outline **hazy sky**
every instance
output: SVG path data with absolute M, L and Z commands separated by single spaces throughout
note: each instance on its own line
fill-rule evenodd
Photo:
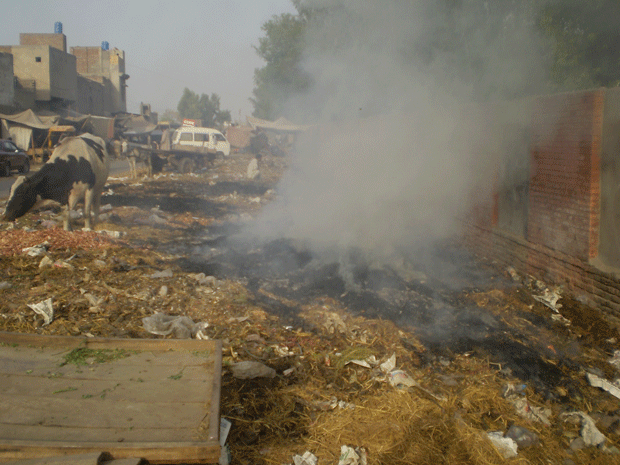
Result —
M 100 46 L 102 41 L 109 41 L 110 47 L 124 50 L 126 55 L 126 71 L 130 76 L 127 92 L 127 110 L 138 113 L 140 102 L 150 103 L 152 110 L 161 113 L 167 109 L 175 109 L 185 87 L 199 94 L 217 93 L 221 98 L 221 108 L 230 110 L 234 120 L 250 115 L 253 108 L 248 99 L 252 96 L 254 69 L 265 65 L 252 47 L 262 35 L 261 25 L 275 15 L 296 11 L 290 0 L 178 0 L 174 2 L 143 0 L 122 1 L 62 0 L 3 0 L 2 5 L 4 22 L 0 32 L 0 45 L 19 45 L 19 33 L 54 33 L 54 22 L 61 21 L 67 40 L 67 52 L 73 46 Z

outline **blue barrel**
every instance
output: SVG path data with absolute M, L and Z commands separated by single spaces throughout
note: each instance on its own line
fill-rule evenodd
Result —
M 105 41 L 102 41 L 101 45 L 101 49 L 105 51 L 109 50 L 109 42 Z
M 61 22 L 55 22 L 54 27 L 54 32 L 57 34 L 62 34 L 63 32 L 63 26 Z

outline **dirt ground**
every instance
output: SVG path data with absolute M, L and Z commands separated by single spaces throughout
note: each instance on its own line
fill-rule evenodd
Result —
M 145 331 L 142 318 L 161 313 L 207 324 L 204 335 L 224 341 L 221 415 L 233 424 L 227 441 L 233 464 L 286 464 L 309 450 L 323 464 L 338 463 L 342 446 L 351 446 L 371 464 L 620 464 L 620 400 L 601 388 L 589 385 L 588 374 L 612 381 L 620 376 L 613 358 L 619 339 L 618 331 L 594 309 L 563 293 L 556 311 L 535 298 L 553 290 L 549 283 L 497 269 L 477 260 L 455 242 L 441 244 L 433 253 L 442 270 L 378 268 L 359 263 L 356 278 L 361 286 L 348 289 L 333 263 L 315 263 L 307 250 L 285 239 L 253 248 L 236 247 L 227 241 L 277 196 L 277 182 L 289 162 L 285 157 L 265 157 L 260 181 L 245 179 L 249 155 L 235 154 L 203 172 L 185 176 L 166 171 L 152 179 L 109 178 L 102 201 L 103 215 L 94 232 L 64 232 L 55 208 L 32 212 L 13 224 L 0 224 L 0 330 L 42 334 L 136 338 L 165 338 Z M 490 440 L 488 433 L 515 431 L 525 427 L 527 434 L 518 434 L 518 455 L 508 459 Z M 257 361 L 275 370 L 275 376 L 241 379 L 233 373 L 236 362 Z M 27 305 L 53 298 L 54 320 L 49 324 Z M 23 249 L 40 245 L 41 255 Z

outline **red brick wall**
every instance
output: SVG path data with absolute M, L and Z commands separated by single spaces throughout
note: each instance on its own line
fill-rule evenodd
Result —
M 586 260 L 597 255 L 600 187 L 600 152 L 604 91 L 563 94 L 540 97 L 534 103 L 532 129 L 530 199 L 528 225 L 528 241 Z
M 531 275 L 550 284 L 563 284 L 568 292 L 585 298 L 620 325 L 620 274 L 617 269 L 611 269 L 598 264 L 601 193 L 601 149 L 603 145 L 603 119 L 605 100 L 605 89 L 537 97 L 533 105 L 531 123 L 529 200 L 526 238 L 499 229 L 493 220 L 494 212 L 488 212 L 486 219 L 481 221 L 472 215 L 465 225 L 467 240 L 479 253 L 503 266 L 511 266 L 521 273 Z

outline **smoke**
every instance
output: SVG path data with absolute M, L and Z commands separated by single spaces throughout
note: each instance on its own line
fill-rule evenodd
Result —
M 490 200 L 498 148 L 503 144 L 502 126 L 513 121 L 518 124 L 520 115 L 503 114 L 489 118 L 489 101 L 515 98 L 541 88 L 543 60 L 534 26 L 534 2 L 484 2 L 469 0 L 454 2 L 392 0 L 388 2 L 328 1 L 317 0 L 303 3 L 326 13 L 309 23 L 303 65 L 313 82 L 310 92 L 289 102 L 286 115 L 295 120 L 314 124 L 299 140 L 289 169 L 278 187 L 279 200 L 267 207 L 250 233 L 263 241 L 283 237 L 302 241 L 316 253 L 344 263 L 351 249 L 362 251 L 369 262 L 391 260 L 398 255 L 416 253 L 459 231 L 460 220 L 469 214 L 473 205 Z

